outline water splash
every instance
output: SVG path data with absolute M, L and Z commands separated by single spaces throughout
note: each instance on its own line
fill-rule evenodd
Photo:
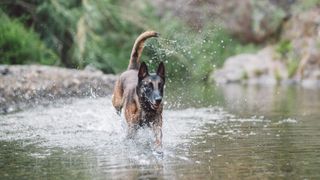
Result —
M 257 136 L 267 136 L 281 138 L 269 133 L 270 128 L 280 126 L 275 123 L 263 117 L 240 118 L 227 112 L 222 107 L 198 108 L 190 108 L 178 110 L 170 109 L 165 110 L 163 116 L 164 120 L 163 125 L 163 146 L 164 156 L 160 157 L 153 153 L 153 143 L 154 139 L 152 131 L 148 128 L 139 130 L 134 140 L 126 139 L 126 124 L 123 118 L 118 116 L 115 112 L 112 106 L 110 97 L 101 98 L 76 99 L 70 102 L 47 106 L 48 107 L 40 107 L 22 112 L 1 116 L 0 127 L 0 142 L 19 142 L 19 146 L 26 149 L 33 147 L 38 147 L 27 155 L 32 158 L 36 158 L 39 162 L 51 157 L 62 156 L 67 158 L 84 157 L 88 158 L 85 169 L 94 166 L 105 173 L 114 175 L 114 177 L 125 178 L 119 175 L 120 171 L 130 172 L 142 168 L 151 168 L 154 173 L 158 168 L 164 175 L 176 170 L 171 167 L 181 164 L 187 167 L 192 167 L 197 165 L 204 166 L 216 158 L 221 158 L 225 157 L 223 153 L 219 151 L 219 142 L 237 143 L 240 139 L 246 139 Z M 288 120 L 280 120 L 279 123 L 296 123 L 296 121 Z M 204 156 L 210 158 L 202 158 Z

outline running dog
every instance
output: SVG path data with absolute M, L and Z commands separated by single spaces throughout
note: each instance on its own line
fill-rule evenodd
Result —
M 128 67 L 126 71 L 121 74 L 115 85 L 112 98 L 112 103 L 119 115 L 124 108 L 124 113 L 128 126 L 128 132 L 127 137 L 132 138 L 139 127 L 146 126 L 151 127 L 155 136 L 155 148 L 161 151 L 162 145 L 162 115 L 163 105 L 162 100 L 164 91 L 165 77 L 165 68 L 163 62 L 160 63 L 157 69 L 156 73 L 149 73 L 147 65 L 144 62 L 140 63 L 140 58 L 144 47 L 144 43 L 148 38 L 160 36 L 156 31 L 146 31 L 139 36 L 134 43 Z

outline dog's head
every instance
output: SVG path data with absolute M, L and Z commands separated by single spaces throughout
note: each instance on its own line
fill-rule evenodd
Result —
M 160 63 L 157 69 L 156 73 L 151 73 L 149 74 L 147 65 L 143 62 L 142 62 L 139 69 L 138 73 L 138 77 L 137 94 L 139 98 L 141 106 L 146 109 L 157 110 L 160 106 L 162 102 L 165 80 L 165 68 L 163 62 Z

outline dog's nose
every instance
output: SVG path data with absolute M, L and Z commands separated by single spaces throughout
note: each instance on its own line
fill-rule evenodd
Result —
M 155 98 L 156 104 L 160 104 L 162 100 L 162 97 L 159 96 Z

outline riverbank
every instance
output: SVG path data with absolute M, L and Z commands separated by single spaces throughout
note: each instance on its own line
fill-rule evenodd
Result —
M 293 15 L 281 24 L 281 31 L 276 42 L 269 43 L 259 51 L 255 53 L 241 53 L 226 59 L 222 68 L 213 72 L 212 77 L 217 83 L 233 83 L 256 84 L 281 84 L 294 83 L 309 87 L 320 87 L 320 7 L 316 7 L 306 11 L 299 13 Z
M 27 108 L 39 104 L 46 104 L 58 99 L 72 97 L 101 97 L 111 94 L 116 77 L 115 75 L 107 75 L 98 70 L 88 68 L 84 70 L 69 69 L 57 67 L 34 65 L 0 65 L 0 113 L 7 113 Z

